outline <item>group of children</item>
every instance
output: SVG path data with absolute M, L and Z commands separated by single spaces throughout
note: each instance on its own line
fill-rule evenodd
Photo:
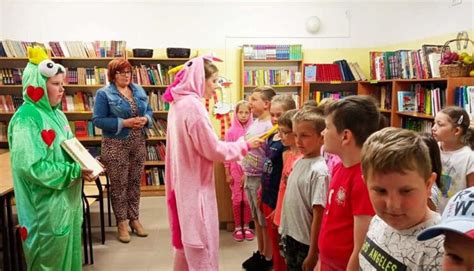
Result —
M 299 111 L 290 95 L 278 95 L 269 87 L 257 87 L 251 94 L 248 100 L 237 103 L 233 124 L 226 136 L 226 141 L 234 141 L 243 136 L 249 138 L 261 135 L 278 125 L 278 131 L 269 136 L 264 147 L 250 150 L 242 161 L 226 163 L 226 179 L 230 183 L 235 221 L 234 240 L 239 241 L 257 239 L 257 251 L 241 265 L 246 270 L 386 270 L 439 270 L 442 264 L 443 238 L 438 234 L 425 234 L 424 229 L 442 226 L 440 213 L 446 208 L 447 217 L 463 216 L 466 229 L 450 239 L 463 238 L 465 247 L 457 250 L 457 254 L 449 255 L 452 264 L 456 260 L 470 261 L 462 253 L 473 256 L 474 248 L 474 189 L 466 188 L 474 185 L 474 154 L 469 145 L 472 135 L 468 114 L 460 107 L 447 107 L 436 115 L 432 136 L 398 128 L 384 128 L 383 120 L 373 99 L 367 96 L 351 96 L 341 100 L 324 102 L 318 105 L 307 102 Z M 251 216 L 254 220 L 255 232 L 249 227 Z M 445 259 L 442 266 L 453 266 Z M 458 203 L 447 203 L 451 197 Z M 445 230 L 458 229 L 449 225 Z

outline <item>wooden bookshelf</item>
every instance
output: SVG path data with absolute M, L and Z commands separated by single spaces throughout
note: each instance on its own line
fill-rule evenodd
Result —
M 301 59 L 280 60 L 274 59 L 269 60 L 253 59 L 245 59 L 243 51 L 241 57 L 241 98 L 244 98 L 249 95 L 252 90 L 258 86 L 267 85 L 273 87 L 278 94 L 295 94 L 299 97 L 297 102 L 301 104 L 303 100 L 303 82 L 302 84 L 303 76 L 303 60 Z M 284 83 L 280 76 L 284 76 L 285 72 L 283 71 L 290 71 L 300 73 L 299 82 L 294 80 L 296 79 L 288 73 L 287 79 Z M 251 80 L 246 76 L 246 72 L 255 71 L 254 77 L 253 75 Z M 264 76 L 263 74 L 270 74 L 269 70 L 275 70 L 275 78 L 272 76 Z M 275 82 L 279 79 L 280 77 L 280 82 Z
M 416 83 L 426 88 L 439 88 L 445 91 L 445 96 L 446 106 L 455 105 L 455 91 L 456 87 L 467 85 L 474 86 L 474 77 L 460 77 L 458 78 L 443 78 L 421 79 L 405 79 L 383 80 L 359 81 L 342 82 L 338 83 L 330 82 L 312 82 L 304 84 L 304 101 L 315 98 L 311 93 L 317 90 L 325 92 L 331 92 L 338 91 L 345 89 L 352 91 L 354 95 L 368 95 L 373 96 L 378 103 L 380 112 L 388 118 L 391 126 L 398 127 L 402 127 L 404 121 L 408 119 L 415 120 L 421 120 L 433 122 L 434 118 L 434 114 L 427 114 L 419 112 L 405 111 L 398 111 L 398 91 L 409 91 Z M 388 107 L 382 108 L 381 93 L 383 88 L 390 91 L 390 97 L 386 97 L 389 101 Z

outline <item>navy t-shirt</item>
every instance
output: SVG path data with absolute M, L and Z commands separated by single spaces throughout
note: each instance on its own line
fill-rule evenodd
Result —
M 262 181 L 261 185 L 262 189 L 262 202 L 266 204 L 273 209 L 276 209 L 276 204 L 278 197 L 279 188 L 283 166 L 283 162 L 282 153 L 284 152 L 285 148 L 280 140 L 274 140 L 276 133 L 271 135 L 267 141 L 266 150 L 266 158 L 263 166 Z

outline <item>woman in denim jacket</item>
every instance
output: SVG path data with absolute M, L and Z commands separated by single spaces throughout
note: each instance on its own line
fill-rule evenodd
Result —
M 151 108 L 146 94 L 143 88 L 138 85 L 131 83 L 131 65 L 126 59 L 114 59 L 108 65 L 108 77 L 110 84 L 98 90 L 96 95 L 93 116 L 93 124 L 102 130 L 101 159 L 106 167 L 110 182 L 110 189 L 112 206 L 115 214 L 118 227 L 118 240 L 126 244 L 131 240 L 128 230 L 127 219 L 132 230 L 136 232 L 137 236 L 144 237 L 148 236 L 139 220 L 140 178 L 146 154 L 145 139 L 145 129 L 152 126 L 153 121 Z

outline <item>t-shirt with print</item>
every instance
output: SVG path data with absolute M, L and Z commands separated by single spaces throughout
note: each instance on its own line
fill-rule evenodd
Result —
M 318 245 L 320 254 L 320 259 L 322 270 L 345 270 L 354 246 L 353 234 L 354 222 L 354 216 L 359 215 L 366 215 L 373 216 L 375 213 L 370 201 L 367 188 L 362 178 L 361 164 L 359 163 L 347 168 L 340 163 L 334 166 L 332 179 L 329 186 L 328 202 L 324 211 Z
M 282 154 L 285 148 L 277 134 L 273 134 L 267 141 L 266 148 L 266 152 L 265 159 L 263 167 L 261 187 L 262 187 L 262 202 L 269 206 L 271 209 L 275 209 L 278 197 L 278 193 L 281 177 L 283 165 L 283 161 Z
M 465 188 L 467 184 L 467 175 L 474 172 L 474 153 L 469 146 L 465 146 L 460 149 L 453 151 L 441 151 L 442 170 L 441 179 L 441 186 L 440 188 L 442 196 L 439 210 L 442 212 L 451 196 Z
M 282 210 L 281 221 L 279 231 L 281 235 L 288 235 L 297 241 L 310 246 L 310 233 L 313 216 L 313 205 L 326 206 L 329 181 L 330 178 L 327 166 L 323 158 L 319 156 L 312 158 L 303 158 L 297 161 L 288 179 Z
M 247 176 L 261 176 L 263 169 L 263 165 L 265 158 L 265 146 L 258 148 L 254 149 L 250 149 L 247 154 L 242 161 L 242 166 L 244 171 Z M 273 127 L 270 119 L 266 120 L 262 120 L 256 119 L 248 129 L 247 134 L 246 132 L 245 139 L 247 140 L 250 138 L 261 135 Z
M 409 229 L 399 231 L 391 227 L 383 221 L 380 217 L 376 216 L 371 221 L 365 241 L 359 254 L 359 262 L 361 270 L 440 270 L 444 250 L 443 245 L 444 237 L 440 236 L 421 242 L 417 240 L 417 235 L 422 231 L 428 227 L 438 224 L 441 218 L 438 213 L 431 212 L 432 218 Z

